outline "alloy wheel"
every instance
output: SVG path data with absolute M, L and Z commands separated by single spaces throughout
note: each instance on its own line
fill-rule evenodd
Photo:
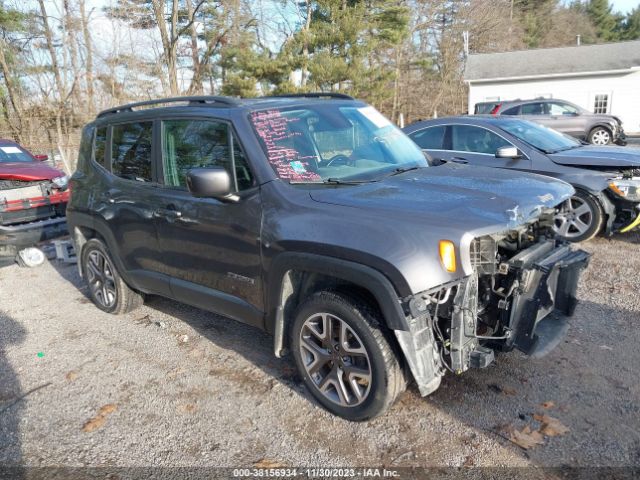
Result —
M 372 374 L 369 356 L 362 342 L 356 333 L 346 322 L 334 315 L 327 313 L 317 313 L 306 319 L 300 332 L 300 352 L 304 368 L 315 386 L 322 395 L 334 403 L 344 407 L 353 407 L 359 405 L 366 400 L 371 389 Z
M 110 308 L 116 304 L 117 298 L 117 293 L 114 276 L 114 270 L 109 260 L 104 254 L 97 250 L 92 250 L 88 255 L 86 267 L 87 278 L 89 286 L 94 298 L 105 308 Z
M 608 131 L 604 129 L 600 129 L 596 131 L 595 131 L 592 136 L 592 143 L 596 145 L 606 145 L 610 143 L 611 136 L 610 135 Z
M 577 196 L 573 196 L 564 202 L 560 210 L 554 219 L 554 229 L 556 233 L 565 238 L 569 239 L 578 237 L 586 233 L 590 228 L 594 219 L 593 212 L 585 200 Z

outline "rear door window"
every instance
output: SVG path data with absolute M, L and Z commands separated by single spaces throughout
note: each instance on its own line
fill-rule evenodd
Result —
M 452 125 L 452 147 L 453 151 L 468 152 L 494 155 L 500 147 L 511 146 L 511 144 L 498 135 L 484 128 L 470 125 Z
M 526 104 L 521 105 L 521 115 L 542 115 L 546 114 L 545 109 L 545 104 L 541 102 L 532 103 Z
M 138 182 L 152 182 L 152 139 L 153 123 L 150 121 L 113 125 L 112 130 L 111 169 L 113 174 L 121 178 Z
M 408 136 L 422 149 L 432 149 L 437 150 L 442 149 L 446 130 L 446 126 L 434 126 L 413 132 Z
M 515 106 L 517 107 L 512 107 L 507 109 L 502 112 L 502 115 L 518 115 L 519 113 L 519 106 Z
M 224 167 L 236 182 L 237 190 L 243 190 L 253 186 L 253 177 L 248 165 L 247 160 L 230 127 L 226 122 L 219 121 L 192 119 L 179 119 L 162 121 L 162 155 L 164 184 L 171 187 L 186 188 L 186 179 L 188 171 L 194 168 Z

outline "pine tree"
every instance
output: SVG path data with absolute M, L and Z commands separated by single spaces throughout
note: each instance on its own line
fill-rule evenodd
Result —
M 640 7 L 637 7 L 628 13 L 626 17 L 622 26 L 621 33 L 622 39 L 627 40 L 633 40 L 640 39 Z
M 620 39 L 619 27 L 619 17 L 612 13 L 612 8 L 608 0 L 589 0 L 587 7 L 587 12 L 596 27 L 598 39 L 605 41 L 615 41 Z

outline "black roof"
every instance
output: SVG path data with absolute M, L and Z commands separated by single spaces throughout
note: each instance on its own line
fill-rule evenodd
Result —
M 300 103 L 301 100 L 308 101 L 322 101 L 327 99 L 353 101 L 354 98 L 345 94 L 329 92 L 317 92 L 313 93 L 304 93 L 285 95 L 280 95 L 250 98 L 240 98 L 220 96 L 191 96 L 173 97 L 150 100 L 131 103 L 107 109 L 98 113 L 97 118 L 101 118 L 118 113 L 129 112 L 146 107 L 157 107 L 161 108 L 173 106 L 205 106 L 219 108 L 226 108 L 261 105 L 259 106 L 266 106 L 270 104 L 281 105 L 285 103 Z

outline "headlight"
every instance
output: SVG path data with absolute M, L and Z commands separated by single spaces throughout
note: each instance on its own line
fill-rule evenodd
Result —
M 52 183 L 61 189 L 66 189 L 68 185 L 68 176 L 64 175 L 65 176 L 57 177 L 52 179 Z
M 627 200 L 635 202 L 640 202 L 640 178 L 634 178 L 632 179 L 615 179 L 611 180 L 609 184 L 609 188 L 616 194 L 621 197 Z

